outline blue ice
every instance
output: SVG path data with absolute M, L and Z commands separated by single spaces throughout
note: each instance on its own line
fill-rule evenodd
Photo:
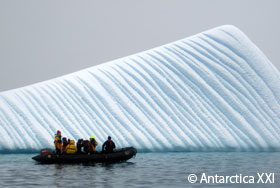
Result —
M 62 135 L 71 139 L 88 138 L 93 134 L 101 144 L 109 134 L 119 147 L 133 146 L 142 151 L 280 151 L 280 73 L 260 50 L 252 42 L 248 37 L 237 28 L 233 26 L 226 25 L 159 47 L 143 52 L 96 66 L 54 79 L 28 86 L 0 93 L 0 153 L 11 152 L 24 152 L 35 151 L 47 147 L 53 147 L 53 136 L 57 129 L 62 130 Z

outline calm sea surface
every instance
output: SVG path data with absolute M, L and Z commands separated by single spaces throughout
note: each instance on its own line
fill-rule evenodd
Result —
M 280 187 L 280 152 L 249 153 L 245 152 L 187 152 L 185 153 L 138 153 L 136 157 L 126 162 L 114 164 L 94 164 L 88 165 L 84 164 L 50 165 L 42 165 L 37 163 L 30 158 L 35 154 L 0 154 L 0 187 L 101 187 L 181 187 Z M 218 175 L 217 179 L 222 181 L 220 176 L 234 176 L 238 175 L 238 181 L 245 177 L 245 181 L 254 180 L 255 184 L 239 184 L 237 183 L 233 184 L 207 183 L 204 181 L 200 183 L 203 173 L 208 177 Z M 197 176 L 197 183 L 190 183 L 188 179 L 189 175 L 191 180 L 195 180 L 195 176 Z M 259 177 L 259 172 L 262 180 L 258 184 Z M 236 182 L 235 176 L 232 180 Z M 274 184 L 269 183 L 274 180 Z M 262 175 L 261 173 L 268 173 Z

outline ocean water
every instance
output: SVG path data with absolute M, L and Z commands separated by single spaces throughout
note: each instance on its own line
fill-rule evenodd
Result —
M 171 152 L 169 153 L 138 153 L 136 157 L 126 162 L 111 164 L 59 164 L 45 165 L 39 164 L 31 159 L 34 154 L 0 154 L 0 187 L 46 187 L 50 188 L 55 187 L 280 187 L 280 152 Z M 241 176 L 254 176 L 255 184 L 240 184 L 236 183 L 232 184 L 228 183 L 227 184 L 199 182 L 203 173 L 210 177 L 216 174 L 219 176 L 232 176 L 237 175 Z M 259 177 L 256 173 L 268 173 L 261 176 L 264 182 L 268 179 L 272 181 L 272 176 L 274 176 L 274 183 L 266 182 L 268 183 L 257 183 Z M 198 183 L 189 183 L 188 178 L 189 174 L 195 174 L 198 178 Z

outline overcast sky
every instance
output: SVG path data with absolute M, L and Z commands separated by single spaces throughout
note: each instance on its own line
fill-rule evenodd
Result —
M 280 4 L 278 0 L 178 0 L 117 0 L 109 1 L 59 0 L 40 1 L 36 0 L 0 0 L 0 91 L 9 90 L 60 76 L 112 60 L 139 52 L 171 42 L 225 24 L 232 24 L 241 29 L 266 55 L 280 71 L 280 53 L 279 49 L 280 39 Z

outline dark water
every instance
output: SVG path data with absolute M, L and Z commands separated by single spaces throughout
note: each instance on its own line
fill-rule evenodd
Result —
M 190 152 L 188 153 L 140 153 L 133 159 L 127 162 L 115 164 L 95 164 L 87 165 L 83 164 L 61 165 L 40 165 L 30 158 L 35 154 L 14 154 L 0 155 L 0 187 L 99 187 L 280 187 L 280 152 L 263 153 L 213 152 L 208 153 L 204 152 Z M 191 173 L 197 175 L 199 181 L 203 173 L 214 176 L 216 174 L 220 176 L 227 176 L 240 175 L 255 176 L 255 184 L 218 184 L 196 183 L 192 184 L 188 182 L 188 177 Z M 274 173 L 274 184 L 269 183 L 265 184 L 261 183 L 257 184 L 258 177 L 257 173 Z M 263 181 L 266 181 L 266 175 L 263 175 Z

